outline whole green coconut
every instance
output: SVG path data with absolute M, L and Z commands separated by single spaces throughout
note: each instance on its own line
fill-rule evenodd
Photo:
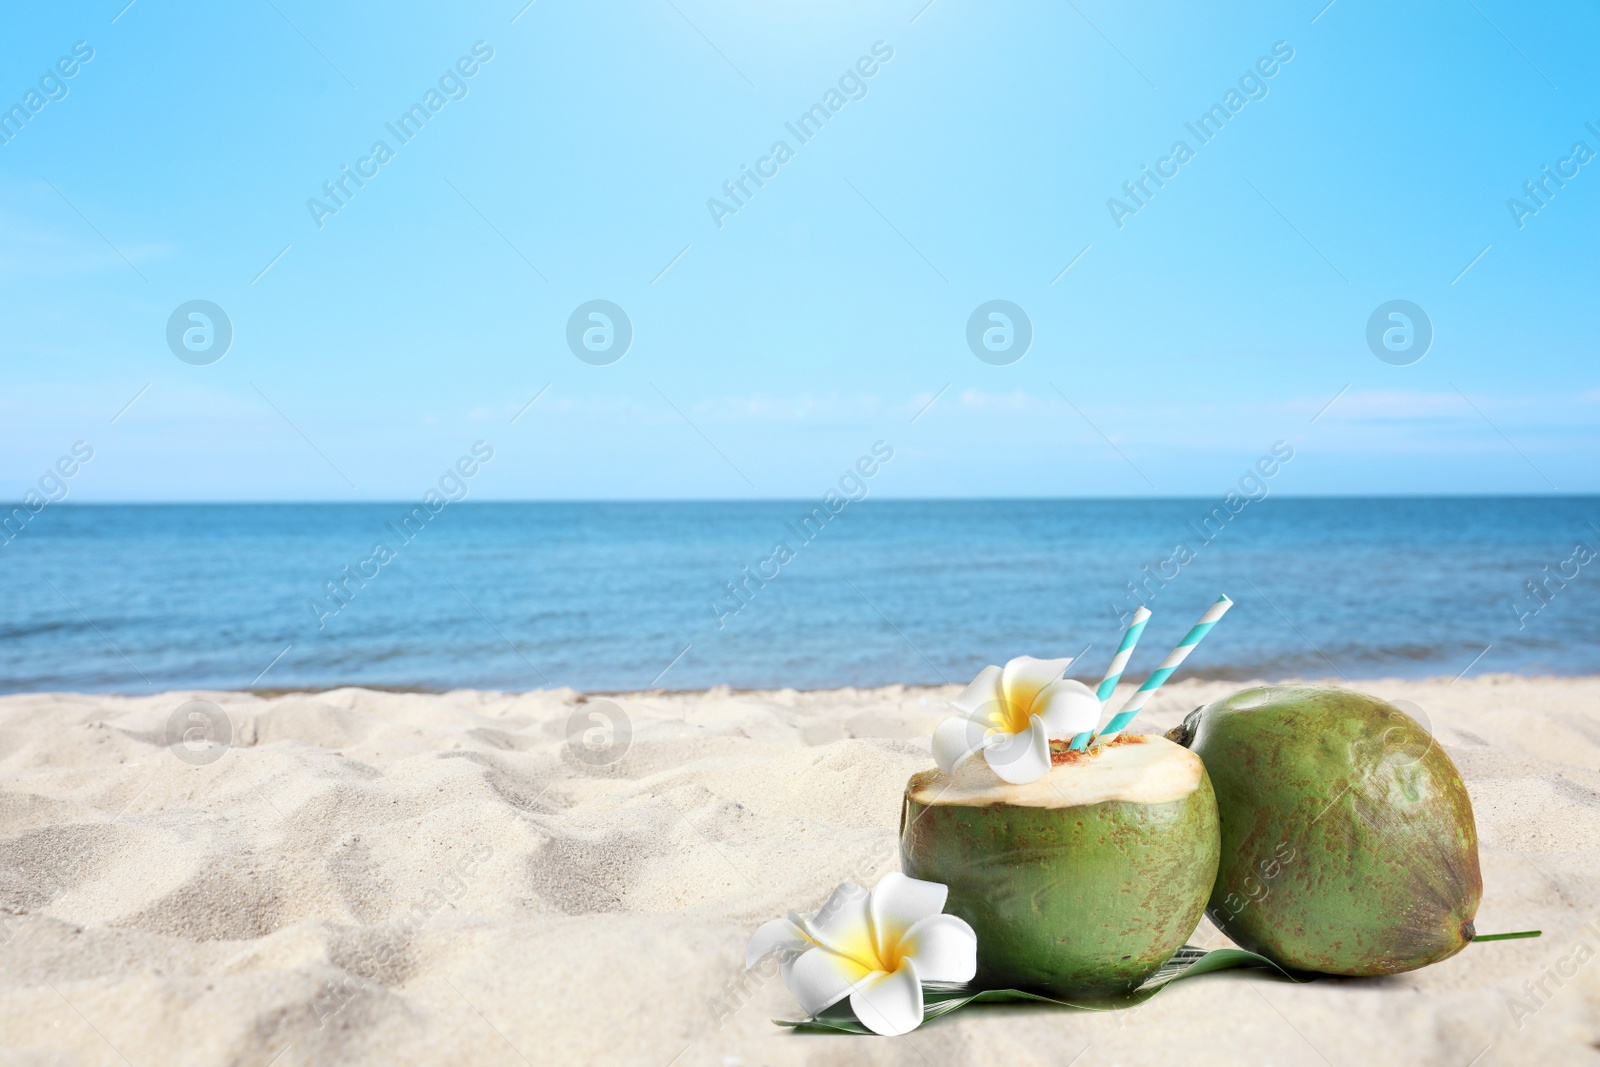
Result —
M 1002 782 L 981 758 L 970 760 L 949 776 L 936 769 L 913 775 L 907 787 L 900 826 L 904 873 L 949 886 L 946 910 L 970 923 L 978 937 L 978 985 L 988 988 L 1022 988 L 1062 996 L 1097 996 L 1127 992 L 1149 977 L 1183 945 L 1197 925 L 1216 877 L 1219 846 L 1216 802 L 1201 759 L 1159 736 L 1127 736 L 1092 753 L 1056 753 L 1052 771 L 1026 785 Z
M 1352 976 L 1386 975 L 1411 970 L 1451 957 L 1471 941 L 1482 888 L 1472 807 L 1458 770 L 1425 729 L 1398 708 L 1375 697 L 1335 688 L 1300 686 L 1252 688 L 1198 709 L 1166 736 L 1201 755 L 1217 793 L 1223 855 L 1206 914 L 1235 942 L 1288 968 Z

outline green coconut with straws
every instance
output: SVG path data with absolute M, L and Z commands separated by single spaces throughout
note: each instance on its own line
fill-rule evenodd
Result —
M 1215 784 L 1221 818 L 1222 862 L 1207 914 L 1233 941 L 1290 968 L 1353 976 L 1374 976 L 1408 971 L 1452 956 L 1475 939 L 1474 916 L 1482 893 L 1473 810 L 1458 769 L 1425 729 L 1397 706 L 1358 692 L 1318 686 L 1275 686 L 1247 690 L 1196 710 L 1166 736 L 1201 756 Z
M 978 933 L 978 986 L 1032 990 L 1056 996 L 1094 997 L 1128 992 L 1158 970 L 1192 935 L 1212 890 L 1220 857 L 1219 822 L 1214 792 L 1204 764 L 1195 754 L 1159 736 L 1127 735 L 1125 727 L 1231 604 L 1219 599 L 1091 744 L 1083 735 L 1092 733 L 1150 615 L 1137 613 L 1097 691 L 1060 676 L 1070 660 L 1014 660 L 1004 668 L 988 667 L 954 703 L 965 715 L 942 723 L 933 740 L 939 768 L 912 776 L 903 801 L 900 837 L 904 871 L 911 877 L 948 885 L 947 911 L 964 919 Z

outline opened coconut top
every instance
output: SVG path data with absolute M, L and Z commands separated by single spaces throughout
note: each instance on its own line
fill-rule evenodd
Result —
M 981 755 L 965 760 L 950 776 L 937 769 L 914 774 L 907 786 L 911 800 L 924 805 L 982 806 L 1004 804 L 1028 807 L 1068 808 L 1116 801 L 1145 804 L 1167 803 L 1184 799 L 1199 786 L 1205 768 L 1196 754 L 1158 735 L 1127 735 L 1093 753 L 1075 753 L 1055 765 L 1043 778 L 1024 784 L 1006 783 L 993 772 Z

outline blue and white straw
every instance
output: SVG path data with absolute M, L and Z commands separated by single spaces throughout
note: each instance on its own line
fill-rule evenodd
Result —
M 1147 608 L 1140 606 L 1136 610 L 1106 673 L 1095 693 L 1103 708 L 1114 692 L 1151 614 Z M 1075 736 L 1070 747 L 1075 751 L 1084 751 L 1094 731 L 1085 731 Z
M 1224 595 L 1219 597 L 1207 610 L 1178 645 L 1171 651 L 1161 665 L 1139 688 L 1093 741 L 1096 748 L 1112 740 L 1123 732 L 1150 697 L 1176 670 L 1199 642 L 1232 606 L 1233 602 Z

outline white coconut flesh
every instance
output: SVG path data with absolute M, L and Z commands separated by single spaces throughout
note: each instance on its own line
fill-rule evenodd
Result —
M 981 754 L 963 761 L 950 776 L 936 770 L 915 775 L 911 784 L 911 799 L 920 804 L 962 806 L 1012 805 L 1025 807 L 1068 808 L 1116 801 L 1141 804 L 1162 804 L 1185 799 L 1198 788 L 1204 775 L 1204 765 L 1195 753 L 1158 735 L 1138 735 L 1107 746 L 1094 753 L 1075 754 L 1069 761 L 1053 767 L 1043 778 L 1025 784 L 1006 783 L 992 771 Z

